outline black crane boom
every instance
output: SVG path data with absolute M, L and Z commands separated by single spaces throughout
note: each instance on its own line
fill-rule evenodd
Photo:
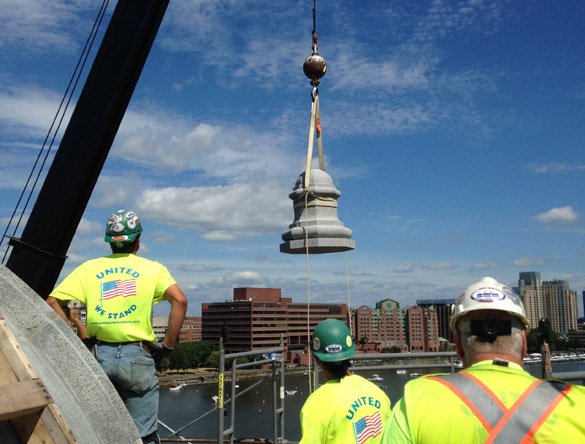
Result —
M 46 298 L 55 285 L 66 258 L 66 254 L 106 159 L 165 13 L 169 0 L 119 0 L 71 118 L 20 239 L 13 238 L 9 241 L 13 248 L 6 265 L 42 297 Z

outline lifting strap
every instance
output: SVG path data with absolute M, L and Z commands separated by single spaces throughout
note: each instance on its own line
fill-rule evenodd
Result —
M 313 154 L 313 150 L 315 135 L 315 131 L 317 134 L 318 153 L 319 165 L 319 169 L 325 171 L 325 166 L 323 150 L 322 133 L 319 110 L 319 98 L 318 89 L 314 87 L 311 95 L 312 101 L 310 122 L 305 173 L 304 188 L 306 193 L 309 192 L 311 168 Z
M 531 438 L 548 417 L 557 405 L 567 394 L 571 388 L 570 384 L 552 381 L 535 380 L 515 402 L 512 406 L 508 409 L 492 391 L 476 377 L 467 372 L 460 372 L 455 374 L 426 377 L 444 385 L 460 398 L 476 416 L 489 433 L 486 443 L 503 444 L 523 442 L 524 439 Z

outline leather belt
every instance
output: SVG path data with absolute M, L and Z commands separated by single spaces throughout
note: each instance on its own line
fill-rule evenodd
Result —
M 114 346 L 118 346 L 135 345 L 141 346 L 143 345 L 143 341 L 120 342 L 109 342 L 100 340 L 96 340 L 96 344 L 101 345 Z

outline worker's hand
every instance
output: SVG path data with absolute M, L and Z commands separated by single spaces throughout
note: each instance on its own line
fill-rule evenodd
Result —
M 148 347 L 151 355 L 154 361 L 156 369 L 160 372 L 161 368 L 160 365 L 164 358 L 166 358 L 174 350 L 164 344 L 164 342 L 159 343 L 148 343 Z

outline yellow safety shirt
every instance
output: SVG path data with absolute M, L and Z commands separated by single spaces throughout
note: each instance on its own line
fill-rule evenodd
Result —
M 383 443 L 470 444 L 502 441 L 503 433 L 512 429 L 517 433 L 506 436 L 506 444 L 516 442 L 552 443 L 568 443 L 585 442 L 585 387 L 561 383 L 552 385 L 535 378 L 516 364 L 510 363 L 506 366 L 496 365 L 489 361 L 481 361 L 453 376 L 466 380 L 471 391 L 465 392 L 448 376 L 428 375 L 409 382 L 405 386 L 404 395 L 394 407 L 392 417 L 384 433 Z M 541 389 L 549 389 L 550 394 L 540 398 L 534 394 Z M 519 415 L 524 420 L 523 424 L 514 421 Z
M 299 444 L 349 444 L 353 443 L 362 444 L 376 444 L 380 442 L 383 429 L 391 412 L 389 397 L 378 386 L 358 375 L 350 375 L 338 380 L 330 380 L 313 392 L 308 398 L 303 406 L 300 414 L 302 433 L 302 438 Z
M 86 324 L 88 335 L 107 342 L 156 341 L 151 322 L 153 304 L 161 301 L 166 290 L 172 285 L 176 283 L 165 266 L 157 262 L 131 254 L 116 253 L 112 255 L 87 261 L 78 267 L 55 288 L 50 295 L 59 300 L 79 300 L 87 306 L 87 317 Z

